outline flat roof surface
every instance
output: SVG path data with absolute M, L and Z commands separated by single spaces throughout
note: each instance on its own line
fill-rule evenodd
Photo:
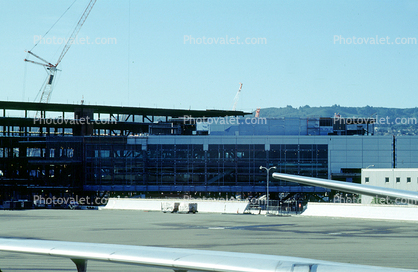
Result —
M 260 215 L 210 214 L 172 214 L 168 213 L 118 210 L 28 210 L 24 211 L 0 211 L 0 237 L 27 238 L 134 245 L 172 247 L 282 255 L 311 258 L 330 261 L 402 268 L 418 268 L 418 259 L 416 255 L 416 248 L 418 235 L 416 223 L 372 220 L 294 216 L 290 217 L 268 217 Z M 34 255 L 0 252 L 0 268 L 3 272 L 14 271 L 75 271 L 75 267 L 69 259 Z M 87 271 L 170 271 L 154 268 L 93 261 L 89 261 Z
M 54 112 L 73 112 L 77 109 L 87 109 L 91 110 L 95 113 L 114 114 L 143 115 L 141 116 L 162 116 L 181 117 L 185 116 L 202 117 L 213 117 L 236 116 L 243 116 L 252 113 L 247 113 L 242 111 L 222 110 L 209 109 L 205 110 L 170 109 L 158 108 L 135 107 L 117 106 L 98 105 L 78 104 L 43 103 L 33 102 L 0 101 L 0 109 L 13 110 L 47 111 Z

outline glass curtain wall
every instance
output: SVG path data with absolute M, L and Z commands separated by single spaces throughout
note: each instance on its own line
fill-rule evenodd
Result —
M 265 150 L 265 144 L 209 144 L 204 151 L 203 144 L 148 144 L 145 151 L 142 145 L 118 144 L 113 144 L 105 142 L 86 143 L 86 184 L 91 185 L 149 185 L 172 186 L 256 186 L 265 184 L 265 172 L 260 170 L 259 166 L 276 166 L 278 172 L 308 176 L 327 178 L 328 174 L 328 145 L 306 144 L 293 145 L 275 144 L 270 145 L 270 150 Z M 272 179 L 273 185 L 285 185 L 289 187 L 289 183 L 282 184 Z

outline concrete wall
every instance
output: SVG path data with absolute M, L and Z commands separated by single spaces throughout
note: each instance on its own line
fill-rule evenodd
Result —
M 248 201 L 221 201 L 205 200 L 193 199 L 189 200 L 185 199 L 142 199 L 120 198 L 110 198 L 106 206 L 101 209 L 113 209 L 134 210 L 161 211 L 162 205 L 168 205 L 162 203 L 197 203 L 197 211 L 204 213 L 244 213 L 246 210 L 248 205 Z
M 418 167 L 418 136 L 397 136 L 395 141 L 396 157 L 396 168 L 411 168 Z
M 380 205 L 345 204 L 315 203 L 308 203 L 307 209 L 302 214 L 302 216 L 318 216 L 333 217 L 356 218 L 379 219 L 390 220 L 418 221 L 418 207 L 414 206 L 402 206 Z
M 392 136 L 334 136 L 329 138 L 329 161 L 330 165 L 329 170 L 330 173 L 339 173 L 341 168 L 365 168 L 373 164 L 377 168 L 392 168 Z

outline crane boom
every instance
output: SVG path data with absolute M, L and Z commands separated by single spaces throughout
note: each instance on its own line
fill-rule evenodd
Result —
M 54 65 L 44 59 L 30 51 L 28 51 L 26 52 L 32 55 L 42 61 L 46 63 L 44 64 L 40 64 L 48 67 L 53 67 Z M 25 59 L 25 61 L 29 61 L 30 62 L 35 63 L 35 62 Z
M 24 61 L 44 66 L 47 72 L 47 79 L 44 84 L 41 88 L 39 93 L 41 93 L 40 102 L 43 103 L 49 103 L 49 102 L 54 85 L 53 86 L 55 74 L 58 70 L 57 67 L 73 43 L 76 37 L 87 18 L 97 0 L 90 0 L 90 1 L 83 13 L 71 35 L 67 41 L 55 65 L 51 63 L 30 51 L 28 53 L 45 63 L 43 63 L 26 59 Z
M 32 63 L 43 66 L 47 67 L 51 67 L 47 64 L 46 64 L 30 60 L 26 59 L 24 61 Z
M 235 111 L 236 109 L 236 108 L 239 98 L 242 88 L 242 85 L 244 84 L 240 83 L 239 82 L 240 86 L 239 89 L 235 97 L 234 98 L 234 102 L 232 110 Z
M 93 7 L 97 0 L 91 0 L 85 10 L 83 14 L 77 24 L 74 30 L 71 35 L 67 41 L 66 45 L 65 45 L 63 50 L 55 65 L 56 67 L 60 63 L 63 58 L 68 51 L 71 46 L 74 42 L 74 40 L 84 23 Z

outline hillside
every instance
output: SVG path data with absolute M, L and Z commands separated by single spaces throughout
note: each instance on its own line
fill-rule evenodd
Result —
M 336 105 L 325 107 L 311 107 L 307 105 L 302 107 L 296 108 L 289 106 L 281 108 L 264 108 L 260 110 L 260 117 L 329 117 L 333 117 L 335 113 L 340 114 L 341 117 L 369 117 L 376 118 L 377 122 L 375 126 L 375 135 L 418 135 L 418 108 L 411 108 L 403 109 L 395 108 L 373 107 L 369 106 L 361 107 L 343 107 Z

